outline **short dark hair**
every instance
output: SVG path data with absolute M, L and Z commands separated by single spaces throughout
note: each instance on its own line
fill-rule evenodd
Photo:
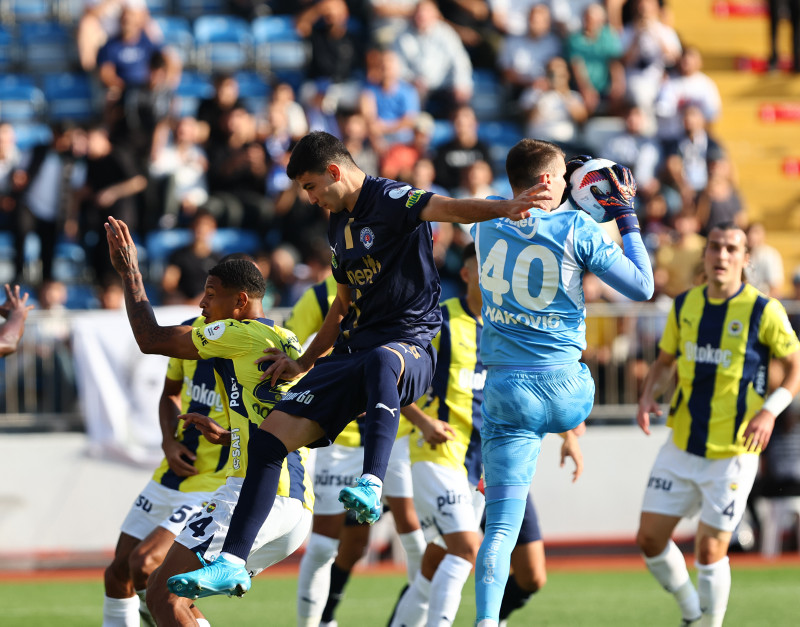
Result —
M 217 277 L 221 282 L 224 288 L 245 292 L 250 298 L 261 300 L 266 292 L 266 282 L 260 271 L 251 261 L 242 259 L 230 259 L 214 266 L 209 272 L 209 276 Z
M 316 131 L 308 134 L 298 141 L 292 152 L 286 168 L 287 176 L 293 180 L 306 173 L 323 173 L 331 163 L 337 163 L 343 165 L 357 167 L 351 155 L 343 143 L 336 137 L 324 131 Z
M 744 245 L 745 243 L 745 252 L 750 253 L 750 248 L 749 243 L 747 237 L 747 229 L 743 228 L 737 224 L 731 221 L 724 221 L 719 223 L 712 226 L 708 230 L 710 234 L 710 230 L 733 231 L 741 231 L 745 236 Z
M 467 244 L 462 251 L 461 257 L 462 265 L 464 265 L 468 260 L 477 256 L 476 251 L 476 247 L 474 241 Z
M 506 160 L 506 171 L 509 182 L 514 190 L 528 189 L 537 183 L 537 178 L 542 174 L 548 172 L 551 168 L 555 159 L 559 157 L 564 158 L 566 153 L 557 145 L 547 141 L 527 138 L 521 140 L 509 150 Z

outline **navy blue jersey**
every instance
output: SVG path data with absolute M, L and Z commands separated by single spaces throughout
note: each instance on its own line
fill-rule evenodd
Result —
M 442 322 L 439 300 L 441 291 L 438 272 L 434 263 L 431 225 L 418 216 L 433 194 L 396 181 L 367 176 L 353 210 L 331 214 L 328 234 L 332 252 L 333 274 L 337 281 L 351 287 L 352 305 L 342 321 L 335 350 L 360 350 L 398 341 L 412 342 L 423 346 L 429 343 L 439 330 Z

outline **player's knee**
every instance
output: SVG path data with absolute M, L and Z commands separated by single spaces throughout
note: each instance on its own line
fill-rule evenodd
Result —
M 135 582 L 142 582 L 146 581 L 150 575 L 159 566 L 159 560 L 150 552 L 136 549 L 132 552 L 129 558 L 129 567 L 131 579 Z
M 646 556 L 651 557 L 658 555 L 664 550 L 665 546 L 661 538 L 652 533 L 645 527 L 640 527 L 636 536 L 636 543 L 640 551 Z
M 521 572 L 515 572 L 514 576 L 520 588 L 530 593 L 535 593 L 541 590 L 545 585 L 547 581 L 547 576 L 545 571 L 523 571 Z
M 379 375 L 390 373 L 395 379 L 399 376 L 402 369 L 402 365 L 396 354 L 389 350 L 373 350 L 365 363 L 365 371 Z
M 118 584 L 129 582 L 129 574 L 127 556 L 124 558 L 115 556 L 113 560 L 105 570 L 104 573 L 104 581 L 107 589 L 111 586 Z

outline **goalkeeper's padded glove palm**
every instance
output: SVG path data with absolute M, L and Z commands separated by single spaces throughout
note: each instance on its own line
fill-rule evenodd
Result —
M 599 204 L 606 210 L 606 214 L 615 219 L 621 235 L 640 230 L 634 207 L 634 200 L 637 188 L 634 178 L 630 169 L 619 164 L 606 168 L 602 171 L 610 182 L 611 190 L 605 194 L 595 187 L 591 188 L 592 193 Z

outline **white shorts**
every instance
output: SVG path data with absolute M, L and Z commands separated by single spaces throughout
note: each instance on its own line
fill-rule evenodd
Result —
M 344 513 L 343 505 L 337 499 L 342 488 L 353 485 L 362 474 L 364 449 L 360 447 L 351 447 L 334 444 L 316 449 L 316 457 L 314 465 L 314 489 L 315 497 L 314 514 L 319 515 L 335 515 Z M 409 436 L 404 436 L 394 442 L 382 492 L 384 496 L 409 498 L 413 495 L 409 454 Z
M 189 518 L 201 510 L 210 499 L 213 493 L 205 492 L 183 492 L 166 487 L 154 481 L 150 480 L 133 504 L 121 526 L 121 532 L 141 540 L 150 534 L 156 527 L 161 526 L 174 535 L 178 535 L 183 528 Z
M 413 495 L 413 486 L 409 456 L 409 434 L 396 440 L 393 446 L 385 478 L 382 492 L 384 496 L 399 498 L 411 498 Z
M 343 505 L 337 499 L 342 488 L 354 485 L 357 478 L 361 476 L 363 465 L 363 447 L 351 447 L 334 444 L 329 446 L 316 449 L 316 458 L 314 468 L 314 481 L 313 485 L 315 497 L 314 511 L 315 515 L 336 515 L 345 513 Z
M 444 547 L 441 536 L 451 533 L 467 531 L 478 531 L 485 504 L 484 496 L 470 485 L 466 473 L 431 462 L 415 462 L 411 469 L 414 486 L 414 503 L 427 543 L 434 542 Z
M 757 473 L 759 460 L 757 455 L 747 454 L 721 459 L 706 459 L 679 449 L 673 442 L 671 436 L 659 451 L 650 475 L 643 502 L 642 511 L 672 516 L 691 517 L 699 511 L 701 521 L 713 528 L 729 532 L 734 531 L 744 513 L 747 500 Z
M 310 532 L 312 520 L 312 514 L 298 499 L 281 496 L 277 496 L 269 515 L 259 531 L 248 558 L 246 566 L 252 577 L 287 557 L 300 547 Z M 229 528 L 230 520 L 241 490 L 243 478 L 228 478 L 227 483 L 214 493 L 206 508 L 193 518 L 175 540 L 192 551 L 200 553 L 206 561 L 212 560 L 220 553 Z

